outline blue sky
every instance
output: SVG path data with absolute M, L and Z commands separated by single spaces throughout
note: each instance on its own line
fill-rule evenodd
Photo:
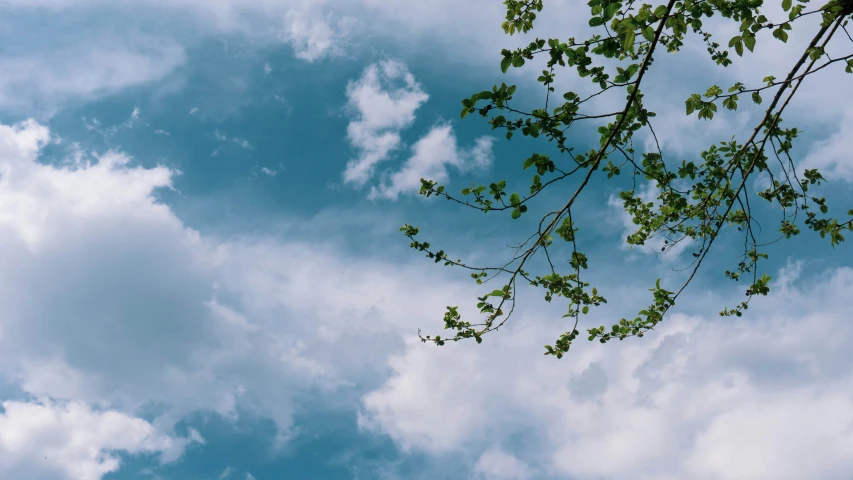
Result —
M 503 177 L 522 191 L 521 161 L 534 152 L 554 153 L 552 147 L 522 137 L 507 143 L 478 117 L 458 120 L 461 99 L 501 81 L 519 84 L 519 102 L 537 107 L 536 67 L 500 74 L 499 51 L 530 39 L 501 35 L 502 5 L 496 1 L 256 0 L 0 0 L 0 271 L 0 478 L 41 480 L 206 479 L 649 479 L 845 479 L 853 469 L 853 378 L 847 346 L 853 339 L 847 298 L 853 289 L 853 255 L 808 234 L 773 247 L 767 269 L 775 281 L 771 297 L 756 299 L 743 319 L 720 318 L 716 312 L 741 300 L 743 293 L 721 275 L 739 245 L 725 242 L 661 329 L 643 339 L 605 345 L 583 344 L 561 361 L 542 356 L 542 347 L 568 328 L 561 317 L 567 305 L 542 303 L 539 292 L 525 291 L 513 322 L 480 345 L 466 343 L 438 348 L 417 342 L 417 328 L 436 333 L 446 304 L 470 311 L 480 290 L 465 273 L 437 266 L 410 250 L 397 228 L 408 222 L 455 257 L 488 261 L 519 240 L 536 219 L 487 216 L 416 196 L 420 176 L 442 179 L 454 189 Z M 682 54 L 659 58 L 651 75 L 645 103 L 657 111 L 665 154 L 683 158 L 749 127 L 757 113 L 749 109 L 704 123 L 683 117 L 683 98 L 714 83 L 754 82 L 787 68 L 778 45 L 720 71 L 705 56 L 701 45 L 688 44 Z M 689 250 L 660 258 L 656 246 L 629 251 L 621 245 L 631 223 L 612 200 L 623 184 L 597 179 L 587 189 L 578 209 L 593 280 L 610 302 L 590 315 L 587 326 L 607 324 L 644 306 L 646 290 L 658 277 L 675 286 Z M 826 70 L 805 86 L 786 121 L 805 130 L 796 148 L 804 166 L 819 167 L 831 181 L 824 191 L 840 215 L 853 201 L 852 106 L 837 98 L 853 98 L 850 76 Z M 539 35 L 581 36 L 587 28 L 578 2 L 549 1 Z M 579 129 L 570 140 L 582 151 L 598 139 Z M 556 189 L 541 200 L 543 212 L 566 194 Z M 557 87 L 584 88 L 565 77 Z M 760 205 L 769 225 L 776 211 Z M 790 44 L 808 40 L 795 29 Z M 620 98 L 604 98 L 596 106 L 604 108 Z

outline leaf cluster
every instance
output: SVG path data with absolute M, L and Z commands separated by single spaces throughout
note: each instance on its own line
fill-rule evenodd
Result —
M 724 277 L 737 282 L 749 277 L 745 300 L 733 308 L 724 308 L 719 314 L 741 316 L 753 296 L 769 294 L 771 278 L 757 269 L 768 245 L 800 234 L 803 229 L 812 230 L 835 246 L 844 241 L 843 231 L 853 230 L 853 209 L 846 212 L 848 219 L 830 216 L 826 199 L 813 191 L 827 180 L 814 168 L 800 174 L 792 153 L 799 129 L 784 127 L 782 115 L 803 82 L 820 69 L 840 67 L 853 74 L 853 40 L 847 27 L 853 15 L 853 0 L 834 0 L 813 8 L 808 0 L 781 0 L 784 18 L 772 19 L 763 13 L 764 0 L 673 0 L 657 5 L 631 1 L 589 0 L 589 24 L 596 32 L 587 39 L 536 38 L 525 47 L 501 51 L 500 69 L 523 68 L 540 56 L 545 66 L 538 78 L 545 92 L 542 109 L 525 110 L 512 99 L 517 86 L 501 83 L 462 100 L 461 118 L 476 112 L 510 141 L 515 134 L 541 139 L 557 149 L 560 159 L 538 151 L 522 161 L 522 170 L 532 173 L 526 193 L 513 192 L 504 179 L 463 188 L 458 196 L 430 179 L 421 179 L 421 195 L 443 197 L 465 207 L 487 213 L 509 211 L 511 221 L 521 218 L 544 190 L 571 177 L 576 181 L 563 202 L 541 217 L 537 227 L 507 260 L 496 266 L 476 266 L 448 259 L 446 253 L 416 239 L 418 229 L 407 224 L 401 229 L 413 247 L 438 263 L 470 270 L 478 285 L 500 278 L 502 285 L 476 300 L 482 320 L 464 322 L 456 306 L 448 306 L 443 323 L 450 336 L 420 336 L 438 345 L 473 337 L 478 344 L 485 335 L 502 327 L 514 311 L 519 281 L 543 290 L 547 303 L 560 296 L 569 303 L 565 316 L 572 322 L 553 344 L 545 346 L 545 354 L 563 358 L 579 335 L 580 316 L 608 301 L 581 274 L 590 268 L 588 257 L 579 249 L 582 238 L 571 213 L 593 175 L 605 175 L 609 179 L 629 173 L 633 187 L 618 194 L 636 229 L 624 239 L 631 246 L 643 245 L 655 238 L 663 238 L 662 255 L 683 242 L 692 249 L 687 280 L 675 290 L 664 289 L 659 278 L 651 290 L 652 301 L 632 319 L 622 318 L 606 329 L 604 325 L 587 328 L 585 338 L 602 342 L 642 336 L 663 321 L 724 231 L 733 230 L 743 237 L 743 252 L 734 268 L 725 270 Z M 646 106 L 642 88 L 658 52 L 680 53 L 688 34 L 701 37 L 714 63 L 723 69 L 744 56 L 770 41 L 788 42 L 789 32 L 805 17 L 815 15 L 821 19 L 805 49 L 785 52 L 792 62 L 784 77 L 766 76 L 761 84 L 749 86 L 739 81 L 725 90 L 716 84 L 685 99 L 685 114 L 706 121 L 740 108 L 744 97 L 761 111 L 753 128 L 711 145 L 693 157 L 675 160 L 663 157 L 652 122 L 656 114 Z M 543 0 L 506 0 L 505 33 L 530 32 L 544 7 Z M 779 228 L 770 240 L 763 238 L 749 201 L 756 197 L 780 207 Z M 567 131 L 579 122 L 597 123 L 597 147 L 580 153 L 568 143 Z M 592 83 L 598 91 L 588 97 L 571 90 L 557 93 L 554 81 L 564 70 Z M 611 90 L 623 90 L 626 103 L 616 112 L 589 111 L 591 98 Z M 720 46 L 704 22 L 714 16 L 737 24 L 739 33 Z M 552 259 L 556 240 L 568 246 L 568 269 L 562 273 Z M 548 270 L 537 276 L 525 270 L 534 256 L 544 256 Z M 642 130 L 655 140 L 654 149 L 636 149 L 633 139 Z M 828 51 L 829 41 L 841 35 L 850 40 L 847 51 Z M 637 193 L 645 183 L 655 194 L 652 202 Z M 752 191 L 757 182 L 747 182 L 763 176 L 767 189 Z

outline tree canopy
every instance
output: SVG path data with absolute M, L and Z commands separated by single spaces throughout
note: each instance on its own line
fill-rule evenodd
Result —
M 443 321 L 450 335 L 420 335 L 422 340 L 440 345 L 469 338 L 480 343 L 485 335 L 502 327 L 512 316 L 519 288 L 525 284 L 544 289 L 545 301 L 563 296 L 570 304 L 565 316 L 573 325 L 545 349 L 545 354 L 562 358 L 579 336 L 602 342 L 643 336 L 661 322 L 699 270 L 721 233 L 734 230 L 744 237 L 742 257 L 721 274 L 734 281 L 747 280 L 746 300 L 719 312 L 724 316 L 742 316 L 753 296 L 768 295 L 770 278 L 759 270 L 759 262 L 767 257 L 765 246 L 810 230 L 836 246 L 853 227 L 853 209 L 840 218 L 830 215 L 826 199 L 814 191 L 825 179 L 817 169 L 799 169 L 792 148 L 799 129 L 782 125 L 782 115 L 806 78 L 825 68 L 839 68 L 853 74 L 853 37 L 847 23 L 853 18 L 853 0 L 834 0 L 816 7 L 808 0 L 781 0 L 784 17 L 768 18 L 763 0 L 672 0 L 660 5 L 618 0 L 589 0 L 589 23 L 595 34 L 584 40 L 536 37 L 527 47 L 503 50 L 500 66 L 504 73 L 544 56 L 545 67 L 538 79 L 546 93 L 543 107 L 526 112 L 513 101 L 517 86 L 501 84 L 462 100 L 461 118 L 476 113 L 487 119 L 492 129 L 504 131 L 507 141 L 517 134 L 545 139 L 556 147 L 561 159 L 537 152 L 524 160 L 521 167 L 532 173 L 528 192 L 509 192 L 505 179 L 461 189 L 458 195 L 431 179 L 421 179 L 420 195 L 449 199 L 464 207 L 519 219 L 551 186 L 573 179 L 573 186 L 563 200 L 540 218 L 537 227 L 508 257 L 488 266 L 468 264 L 420 239 L 417 227 L 405 224 L 400 230 L 411 240 L 410 246 L 438 263 L 467 269 L 477 284 L 499 281 L 499 287 L 476 299 L 481 319 L 463 319 L 457 306 L 448 306 Z M 609 326 L 588 327 L 582 335 L 580 317 L 607 300 L 582 274 L 590 267 L 578 241 L 582 236 L 572 213 L 594 174 L 611 178 L 630 174 L 633 186 L 618 195 L 637 228 L 625 240 L 630 246 L 641 245 L 655 237 L 663 238 L 663 254 L 685 241 L 693 251 L 686 281 L 672 291 L 662 287 L 660 278 L 653 284 L 651 302 L 633 318 L 623 318 Z M 644 101 L 643 83 L 661 51 L 679 53 L 689 36 L 697 36 L 705 45 L 712 61 L 721 68 L 759 48 L 781 45 L 791 65 L 783 79 L 767 75 L 760 84 L 710 85 L 704 93 L 694 93 L 685 99 L 685 114 L 712 122 L 720 107 L 734 112 L 743 101 L 760 107 L 759 121 L 744 131 L 732 131 L 729 139 L 711 145 L 691 160 L 665 161 L 653 126 L 655 114 Z M 505 0 L 507 14 L 502 29 L 508 34 L 531 32 L 544 0 Z M 749 203 L 756 197 L 782 207 L 777 232 L 762 238 Z M 578 153 L 565 133 L 580 123 L 595 123 L 600 136 L 597 148 Z M 556 91 L 555 77 L 571 72 L 592 83 L 596 91 L 592 95 Z M 587 108 L 600 93 L 623 90 L 625 101 L 618 111 L 600 113 Z M 793 49 L 785 42 L 794 26 L 812 29 L 807 47 Z M 739 34 L 719 44 L 711 28 L 732 21 L 739 27 Z M 569 268 L 562 272 L 549 252 L 557 242 L 566 242 Z M 637 133 L 648 130 L 657 148 L 644 149 L 634 144 Z M 845 38 L 846 52 L 827 48 L 833 37 Z M 639 193 L 642 186 L 654 189 L 655 201 L 646 201 Z M 545 258 L 543 272 L 532 271 L 533 257 Z M 765 182 L 746 182 L 763 175 Z

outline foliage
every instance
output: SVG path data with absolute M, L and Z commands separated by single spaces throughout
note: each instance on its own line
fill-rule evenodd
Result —
M 853 221 L 830 217 L 825 198 L 815 196 L 812 187 L 826 181 L 818 171 L 807 169 L 799 176 L 790 149 L 799 129 L 782 127 L 782 114 L 806 77 L 822 69 L 840 67 L 853 74 L 853 53 L 826 52 L 830 38 L 846 35 L 853 43 L 847 24 L 853 16 L 853 0 L 835 0 L 811 9 L 809 0 L 781 0 L 787 18 L 770 19 L 762 13 L 763 0 L 670 0 L 664 5 L 639 4 L 631 0 L 589 0 L 589 24 L 597 33 L 585 41 L 535 38 L 527 47 L 502 51 L 501 69 L 521 68 L 535 57 L 546 56 L 547 64 L 538 80 L 546 90 L 544 108 L 528 111 L 519 110 L 512 102 L 517 86 L 501 84 L 462 100 L 461 118 L 477 112 L 510 140 L 516 133 L 550 141 L 566 158 L 558 161 L 538 152 L 522 162 L 523 170 L 534 170 L 528 193 L 508 192 L 505 180 L 463 189 L 458 197 L 434 181 L 422 179 L 421 195 L 446 198 L 484 213 L 509 211 L 512 220 L 521 217 L 542 191 L 572 176 L 578 183 L 566 202 L 541 218 L 538 229 L 516 250 L 516 254 L 501 266 L 480 267 L 449 259 L 446 253 L 416 239 L 419 229 L 405 224 L 401 230 L 411 241 L 410 245 L 435 261 L 471 270 L 471 276 L 479 285 L 495 278 L 503 278 L 502 286 L 478 298 L 477 306 L 484 318 L 476 322 L 463 321 L 457 307 L 448 307 L 443 321 L 451 336 L 421 336 L 421 340 L 439 345 L 468 338 L 481 342 L 484 335 L 503 326 L 514 310 L 519 280 L 543 289 L 546 302 L 559 295 L 571 302 L 566 315 L 575 324 L 544 351 L 561 359 L 578 336 L 579 317 L 607 300 L 580 275 L 588 268 L 587 258 L 578 248 L 578 231 L 571 214 L 579 196 L 595 173 L 611 178 L 630 172 L 634 186 L 619 196 L 638 228 L 625 239 L 629 245 L 642 245 L 657 235 L 665 238 L 664 254 L 684 240 L 696 246 L 687 281 L 674 292 L 662 287 L 659 278 L 652 289 L 652 302 L 633 319 L 622 319 L 610 327 L 590 327 L 584 337 L 602 342 L 642 335 L 658 325 L 693 278 L 724 229 L 735 229 L 745 235 L 742 260 L 724 275 L 735 281 L 751 276 L 745 301 L 719 314 L 741 316 L 753 296 L 768 294 L 770 278 L 756 270 L 759 261 L 768 257 L 761 249 L 776 240 L 798 235 L 803 225 L 829 240 L 833 246 L 844 240 L 843 231 L 853 229 Z M 764 42 L 787 42 L 789 32 L 808 15 L 822 18 L 805 50 L 784 53 L 793 63 L 783 80 L 768 75 L 760 85 L 747 86 L 739 82 L 726 89 L 714 85 L 685 99 L 686 114 L 710 121 L 719 113 L 719 106 L 734 111 L 744 99 L 767 107 L 745 141 L 729 140 L 709 146 L 696 160 L 676 164 L 665 162 L 659 144 L 655 151 L 637 152 L 632 141 L 637 132 L 647 128 L 657 143 L 652 123 L 655 114 L 646 107 L 641 87 L 659 51 L 679 52 L 689 34 L 701 37 L 712 60 L 722 68 L 748 54 Z M 749 198 L 753 194 L 782 208 L 778 239 L 760 244 Z M 507 12 L 503 28 L 507 34 L 531 31 L 544 0 L 505 0 Z M 579 122 L 599 122 L 599 147 L 579 154 L 567 145 L 566 130 Z M 579 77 L 593 82 L 598 92 L 586 97 L 569 90 L 556 102 L 555 76 L 561 69 L 574 69 Z M 586 104 L 599 93 L 622 88 L 626 99 L 623 109 L 609 113 L 587 113 Z M 716 17 L 739 24 L 740 33 L 721 46 L 706 29 L 705 18 Z M 559 273 L 548 252 L 558 240 L 570 244 L 569 272 Z M 550 265 L 547 274 L 535 276 L 524 268 L 541 251 Z M 657 201 L 645 203 L 637 193 L 637 182 L 653 185 Z M 764 175 L 770 187 L 752 193 L 746 179 Z

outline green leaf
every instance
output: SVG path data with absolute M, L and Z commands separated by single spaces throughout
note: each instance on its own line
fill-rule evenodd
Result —
M 510 196 L 510 203 L 513 207 L 514 206 L 518 205 L 521 201 L 520 197 L 518 193 L 512 193 Z
M 506 73 L 512 61 L 512 57 L 504 57 L 502 61 L 501 62 L 501 69 L 503 73 Z
M 745 45 L 750 52 L 753 52 L 756 41 L 754 35 L 748 35 L 744 34 L 743 39 Z
M 514 219 L 518 219 L 521 215 L 521 211 L 518 209 L 514 209 L 511 214 L 511 217 Z
M 486 90 L 483 91 L 475 95 L 477 101 L 478 100 L 492 100 L 493 98 L 493 92 Z
M 525 62 L 524 58 L 520 56 L 515 56 L 517 57 L 513 57 L 511 63 L 513 67 L 518 68 L 522 67 L 525 63 Z
M 817 47 L 810 49 L 809 56 L 811 60 L 818 60 L 823 54 L 824 53 L 822 49 L 818 47 Z
M 582 309 L 582 313 L 584 314 L 588 314 L 589 310 L 589 306 L 584 306 Z
M 610 4 L 605 7 L 603 16 L 606 21 L 612 18 L 622 6 L 621 3 L 616 2 Z
M 744 51 L 742 42 L 739 42 L 735 44 L 735 48 L 736 52 L 739 56 L 743 56 L 743 51 Z
M 635 39 L 635 33 L 632 31 L 628 31 L 625 36 L 623 43 L 623 49 L 626 51 L 633 51 L 633 46 Z
M 778 39 L 782 41 L 783 43 L 787 41 L 788 37 L 788 34 L 781 26 L 773 31 L 773 36 Z
M 654 30 L 651 26 L 647 26 L 646 28 L 642 30 L 642 34 L 644 38 L 650 42 L 655 40 L 654 39 L 655 32 Z
M 666 16 L 667 11 L 667 7 L 664 5 L 659 5 L 654 11 L 655 18 L 656 17 L 660 19 L 664 17 L 665 14 Z
M 594 27 L 600 26 L 604 24 L 606 20 L 601 17 L 592 17 L 589 21 L 589 26 Z
M 782 3 L 782 7 L 784 11 L 788 11 L 791 8 L 792 4 L 792 0 L 783 0 Z

